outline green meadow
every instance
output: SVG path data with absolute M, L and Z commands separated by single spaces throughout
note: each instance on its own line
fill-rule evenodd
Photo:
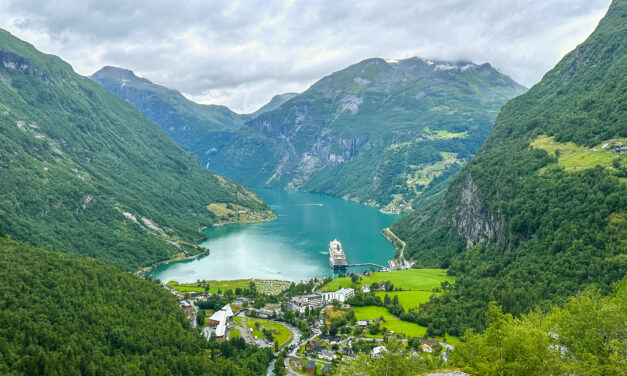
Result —
M 431 291 L 435 288 L 439 288 L 442 282 L 447 281 L 450 283 L 454 283 L 454 277 L 446 276 L 446 269 L 411 269 L 407 270 L 401 270 L 386 272 L 376 272 L 368 276 L 362 276 L 359 282 L 355 284 L 352 283 L 350 278 L 348 277 L 334 279 L 324 286 L 324 291 L 334 291 L 342 287 L 348 287 L 359 288 L 366 284 L 378 283 L 382 281 L 389 281 L 394 284 L 395 288 L 404 290 L 423 291 Z

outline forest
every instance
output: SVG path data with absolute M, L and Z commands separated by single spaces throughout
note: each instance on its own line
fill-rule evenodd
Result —
M 211 358 L 211 343 L 189 328 L 189 323 L 171 295 L 153 281 L 141 279 L 118 268 L 93 260 L 35 247 L 0 236 L 0 278 L 3 282 L 0 286 L 0 373 L 10 375 L 255 375 L 263 373 L 273 356 L 271 351 L 246 345 L 242 339 L 235 339 L 217 344 Z

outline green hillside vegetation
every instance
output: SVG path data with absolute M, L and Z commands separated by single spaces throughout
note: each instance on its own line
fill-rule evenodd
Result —
M 465 342 L 456 347 L 452 357 L 452 362 L 469 372 L 487 376 L 508 374 L 515 375 L 549 374 L 554 375 L 623 375 L 627 366 L 625 327 L 625 312 L 627 312 L 627 280 L 622 280 L 608 297 L 603 297 L 597 290 L 589 290 L 568 301 L 564 308 L 555 308 L 548 314 L 533 312 L 517 319 L 508 314 L 503 314 L 497 306 L 492 305 L 488 312 L 489 327 L 481 334 L 469 333 L 465 338 Z
M 480 330 L 486 327 L 485 316 L 489 301 L 495 301 L 507 312 L 516 317 L 538 306 L 543 309 L 562 303 L 588 286 L 597 286 L 602 293 L 608 293 L 612 283 L 622 278 L 627 271 L 627 193 L 624 157 L 615 152 L 598 151 L 603 142 L 627 138 L 627 50 L 627 1 L 615 1 L 597 28 L 584 43 L 568 54 L 529 91 L 507 103 L 500 112 L 493 130 L 482 148 L 452 181 L 442 199 L 422 210 L 404 217 L 390 228 L 406 242 L 405 256 L 416 260 L 418 265 L 446 267 L 456 279 L 454 288 L 422 305 L 419 323 L 429 326 L 431 335 L 448 329 L 459 336 L 468 328 Z
M 130 105 L 87 78 L 75 74 L 70 66 L 57 57 L 40 53 L 32 46 L 0 29 L 0 170 L 0 229 L 17 239 L 37 245 L 93 257 L 131 269 L 168 259 L 177 254 L 187 255 L 202 252 L 195 244 L 204 239 L 200 229 L 217 221 L 216 216 L 205 207 L 215 202 L 240 205 L 260 214 L 270 216 L 269 208 L 252 191 L 210 173 L 198 166 L 197 158 L 177 145 L 161 130 Z
M 131 70 L 108 66 L 101 69 L 90 77 L 111 92 L 135 106 L 139 111 L 169 134 L 173 139 L 187 150 L 198 154 L 204 167 L 206 161 L 203 157 L 208 149 L 217 143 L 228 141 L 250 116 L 237 114 L 224 106 L 198 104 L 187 99 L 180 92 L 155 84 L 148 80 L 137 76 Z
M 190 329 L 189 323 L 171 295 L 154 282 L 138 278 L 115 267 L 106 265 L 98 261 L 41 249 L 0 237 L 0 317 L 0 373 L 4 375 L 222 375 L 226 374 L 253 375 L 263 374 L 272 356 L 271 351 L 247 346 L 242 339 L 218 344 L 215 360 L 210 359 L 209 342 Z

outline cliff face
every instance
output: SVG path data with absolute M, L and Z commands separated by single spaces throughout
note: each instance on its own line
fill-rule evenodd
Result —
M 464 238 L 468 248 L 480 243 L 501 236 L 503 229 L 503 220 L 499 221 L 495 221 L 494 216 L 481 200 L 480 196 L 479 189 L 473 180 L 471 175 L 468 173 L 464 187 L 461 191 L 459 197 L 452 220 L 452 226 L 456 233 Z

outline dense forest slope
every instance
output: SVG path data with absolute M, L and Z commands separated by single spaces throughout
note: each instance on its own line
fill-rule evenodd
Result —
M 471 327 L 481 329 L 484 325 L 484 313 L 490 300 L 500 303 L 506 313 L 520 314 L 537 305 L 548 307 L 553 303 L 559 303 L 589 285 L 597 286 L 606 293 L 611 283 L 623 277 L 627 270 L 627 155 L 619 145 L 627 143 L 627 2 L 622 0 L 613 3 L 593 34 L 573 51 L 566 55 L 537 85 L 504 106 L 486 143 L 451 183 L 443 199 L 398 221 L 391 229 L 407 242 L 406 253 L 422 264 L 448 267 L 458 277 L 453 289 L 420 308 L 422 320 L 437 331 L 447 328 L 458 334 Z
M 241 205 L 253 211 L 268 212 L 268 208 L 255 194 L 243 187 L 212 174 L 198 166 L 197 158 L 180 147 L 165 133 L 126 102 L 113 95 L 91 80 L 76 74 L 69 65 L 57 57 L 40 53 L 32 46 L 0 29 L 0 193 L 0 229 L 17 239 L 33 244 L 94 257 L 129 268 L 134 268 L 166 259 L 180 252 L 199 252 L 195 245 L 202 237 L 201 228 L 213 224 L 217 217 L 206 208 L 210 203 L 229 203 Z
M 264 372 L 272 356 L 271 351 L 245 345 L 243 339 L 220 344 L 222 356 L 214 361 L 209 359 L 206 340 L 189 329 L 189 323 L 171 295 L 154 282 L 138 278 L 115 267 L 106 265 L 98 261 L 41 249 L 0 237 L 0 366 L 0 373 L 6 375 L 258 375 Z
M 249 186 L 266 186 L 322 192 L 366 202 L 389 206 L 390 211 L 410 208 L 418 196 L 425 199 L 441 192 L 447 181 L 477 150 L 485 139 L 502 104 L 524 91 L 522 87 L 487 64 L 479 65 L 466 62 L 454 63 L 413 58 L 401 61 L 378 59 L 366 60 L 324 78 L 303 93 L 278 95 L 269 103 L 253 114 L 240 116 L 230 127 L 202 121 L 198 116 L 194 121 L 185 120 L 192 116 L 191 105 L 175 106 L 171 104 L 180 94 L 138 78 L 122 69 L 106 68 L 91 76 L 113 93 L 129 101 L 147 116 L 169 132 L 180 143 L 200 157 L 203 166 Z M 167 92 L 172 99 L 162 99 Z

